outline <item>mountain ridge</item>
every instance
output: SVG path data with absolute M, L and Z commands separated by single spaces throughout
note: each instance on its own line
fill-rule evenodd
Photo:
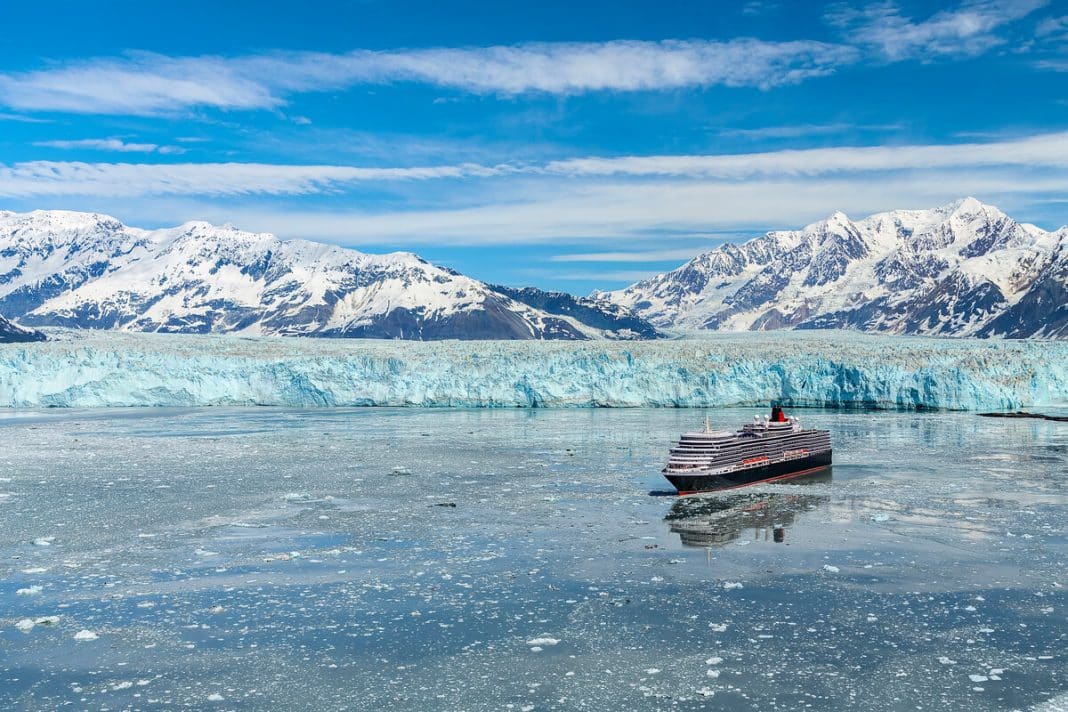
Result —
M 676 269 L 612 292 L 596 292 L 590 297 L 622 306 L 664 329 L 724 331 L 845 328 L 871 332 L 984 337 L 1068 337 L 1068 227 L 1048 232 L 1030 224 L 1016 222 L 998 209 L 969 197 L 934 209 L 885 211 L 854 222 L 840 210 L 799 230 L 773 231 L 739 244 L 729 243 L 698 255 Z
M 28 325 L 192 333 L 235 333 L 343 337 L 426 339 L 549 339 L 638 338 L 631 315 L 620 315 L 619 308 L 592 302 L 579 315 L 554 314 L 528 304 L 473 278 L 432 264 L 409 251 L 378 255 L 305 240 L 282 240 L 269 233 L 254 233 L 195 220 L 156 231 L 130 227 L 107 215 L 66 211 L 36 211 L 29 213 L 0 212 L 0 311 Z

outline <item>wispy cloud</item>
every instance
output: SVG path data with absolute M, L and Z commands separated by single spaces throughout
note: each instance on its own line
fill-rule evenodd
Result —
M 576 262 L 591 263 L 646 263 L 685 260 L 702 251 L 701 248 L 681 248 L 677 249 L 669 249 L 638 251 L 625 251 L 561 254 L 551 256 L 549 261 L 568 263 Z
M 575 158 L 544 163 L 507 163 L 491 165 L 471 163 L 401 167 L 367 167 L 340 165 L 283 165 L 260 163 L 181 163 L 173 164 L 36 161 L 0 166 L 0 196 L 67 195 L 135 196 L 150 195 L 223 196 L 228 195 L 300 195 L 337 192 L 357 183 L 508 177 L 525 176 L 545 181 L 553 178 L 734 180 L 763 178 L 879 174 L 906 171 L 930 171 L 944 169 L 973 170 L 996 167 L 1026 169 L 1068 169 L 1068 131 L 1012 140 L 950 144 L 823 148 L 719 155 L 667 155 Z
M 347 184 L 372 181 L 418 180 L 496 175 L 508 171 L 506 167 L 495 168 L 470 164 L 446 166 L 390 168 L 371 168 L 344 166 L 296 166 L 250 163 L 162 164 L 101 163 L 34 161 L 6 166 L 0 163 L 0 196 L 88 195 L 109 196 L 193 195 L 209 197 L 256 194 L 273 195 L 299 195 L 328 192 Z
M 936 56 L 975 56 L 1005 43 L 1007 39 L 998 32 L 1004 27 L 1023 18 L 1047 4 L 1049 0 L 968 0 L 952 9 L 939 11 L 925 20 L 917 20 L 904 16 L 895 2 L 879 2 L 860 9 L 849 5 L 841 5 L 834 8 L 826 15 L 830 23 L 848 33 L 850 40 L 874 48 L 885 60 L 894 61 L 917 58 L 924 59 Z
M 569 175 L 696 177 L 726 179 L 737 179 L 762 175 L 817 175 L 831 173 L 892 171 L 896 170 L 1004 166 L 1068 168 L 1068 131 L 1006 141 L 979 143 L 858 147 L 843 147 L 722 155 L 679 155 L 578 158 L 551 162 L 544 167 L 547 172 Z
M 51 120 L 18 114 L 0 112 L 0 121 L 8 121 L 24 123 L 50 123 Z
M 1068 15 L 1058 17 L 1052 17 L 1046 18 L 1037 24 L 1035 31 L 1036 36 L 1042 38 L 1055 38 L 1064 39 L 1068 38 Z
M 205 205 L 179 209 L 180 220 L 192 215 L 215 222 L 233 222 L 244 229 L 273 232 L 288 237 L 307 237 L 359 247 L 371 245 L 440 246 L 600 242 L 616 250 L 623 243 L 647 243 L 651 234 L 661 233 L 665 244 L 674 239 L 689 244 L 710 230 L 757 231 L 772 227 L 793 228 L 824 217 L 839 208 L 856 217 L 888 208 L 927 208 L 972 194 L 1012 212 L 1017 206 L 1064 193 L 1061 175 L 1039 176 L 1013 172 L 988 174 L 972 171 L 935 171 L 891 178 L 867 179 L 830 177 L 718 182 L 701 181 L 627 182 L 577 186 L 569 181 L 521 202 L 492 202 L 467 208 L 389 212 L 339 210 L 331 212 L 264 207 L 246 208 Z
M 106 139 L 54 140 L 33 142 L 35 146 L 46 147 L 68 150 L 75 150 L 79 149 L 118 152 L 177 154 L 186 151 L 180 147 L 147 143 L 127 142 L 118 138 L 108 138 Z
M 560 95 L 599 91 L 653 91 L 718 85 L 767 88 L 825 75 L 859 57 L 851 47 L 814 41 L 769 42 L 744 38 L 723 42 L 698 40 L 614 41 L 595 43 L 543 43 L 467 48 L 431 48 L 396 51 L 358 51 L 342 54 L 312 53 L 279 53 L 229 58 L 215 56 L 177 57 L 135 52 L 121 58 L 104 58 L 23 73 L 0 75 L 0 104 L 21 110 L 146 115 L 203 107 L 225 109 L 272 109 L 284 105 L 290 94 L 340 89 L 362 84 L 415 82 L 479 94 L 517 95 L 531 92 Z
M 726 128 L 719 131 L 720 136 L 755 140 L 766 139 L 784 139 L 814 136 L 827 136 L 851 132 L 894 131 L 902 128 L 901 124 L 860 125 L 847 123 L 833 123 L 829 124 L 804 124 L 784 125 L 749 128 Z
M 557 269 L 548 270 L 542 269 L 528 269 L 521 272 L 529 278 L 548 279 L 559 281 L 587 281 L 600 283 L 613 282 L 632 283 L 645 280 L 657 275 L 657 271 L 649 270 L 579 270 L 561 271 Z M 678 261 L 684 261 L 692 258 L 699 252 L 691 251 L 685 257 L 681 257 Z

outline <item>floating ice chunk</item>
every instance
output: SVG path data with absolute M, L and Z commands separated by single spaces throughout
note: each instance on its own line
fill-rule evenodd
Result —
M 15 625 L 16 629 L 23 633 L 27 633 L 31 631 L 35 626 L 35 621 L 29 618 L 25 618 L 18 621 Z
M 55 539 L 55 536 L 48 536 L 46 537 L 39 537 L 34 539 L 33 543 L 35 546 L 39 546 L 43 547 L 47 546 L 51 546 Z
M 706 659 L 705 664 L 708 665 L 718 665 L 723 662 L 723 658 L 718 656 L 714 656 Z
M 878 513 L 871 516 L 872 521 L 879 522 L 885 522 L 890 519 L 889 515 L 884 513 Z
M 46 567 L 30 567 L 32 568 L 23 569 L 22 573 L 31 575 L 36 574 L 44 573 L 50 570 Z
M 549 637 L 539 637 L 527 641 L 527 646 L 554 646 L 561 642 L 557 639 Z
M 975 674 L 970 674 L 969 679 L 974 683 L 976 683 L 988 681 L 988 676 Z
M 400 476 L 411 475 L 412 473 L 410 469 L 406 467 L 400 466 L 395 466 L 388 474 L 395 476 Z
M 715 695 L 715 691 L 707 687 L 702 687 L 696 691 L 696 694 L 706 697 L 711 697 Z
M 739 582 L 727 581 L 723 583 L 723 588 L 727 590 L 739 589 L 743 589 L 743 584 Z
M 23 596 L 32 596 L 39 595 L 43 590 L 42 586 L 38 585 L 32 585 L 28 587 L 16 590 L 16 595 Z
M 941 656 L 938 658 L 938 662 L 944 665 L 952 665 L 956 664 L 956 661 L 949 658 L 945 656 Z
M 720 675 L 720 671 L 716 669 L 707 669 L 706 675 L 711 678 L 718 678 Z
M 213 614 L 219 614 L 223 613 L 226 609 L 220 605 L 216 605 L 211 608 L 210 611 Z
M 79 641 L 93 641 L 98 639 L 99 635 L 91 630 L 83 629 L 74 635 L 74 640 Z
M 208 701 L 213 702 L 219 702 L 224 701 L 225 698 L 219 693 L 211 693 L 207 698 Z
M 709 628 L 714 632 L 724 632 L 727 630 L 728 624 L 718 623 L 709 623 Z
M 112 686 L 111 689 L 113 691 L 117 691 L 131 688 L 135 684 L 131 681 L 120 681 Z
M 822 568 L 826 571 L 832 573 L 840 573 L 840 568 L 836 566 L 828 564 L 824 564 Z
M 662 671 L 661 670 L 657 668 L 649 668 L 645 670 L 645 673 L 649 675 L 654 675 L 658 674 Z
M 194 553 L 198 556 L 203 557 L 209 557 L 218 556 L 218 552 L 208 550 L 201 548 L 197 548 Z

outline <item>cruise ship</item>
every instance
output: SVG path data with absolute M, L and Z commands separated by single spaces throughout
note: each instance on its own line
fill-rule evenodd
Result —
M 735 432 L 711 429 L 706 418 L 704 431 L 684 433 L 671 450 L 668 463 L 662 472 L 680 495 L 734 488 L 762 482 L 777 481 L 815 472 L 832 464 L 832 448 L 829 431 L 803 428 L 796 417 L 787 417 L 782 408 L 774 405 L 770 416 L 758 417 Z

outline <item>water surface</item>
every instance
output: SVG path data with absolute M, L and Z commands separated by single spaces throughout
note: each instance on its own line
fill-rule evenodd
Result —
M 0 426 L 0 709 L 393 709 L 397 710 L 812 709 L 1053 709 L 1067 704 L 1068 424 L 948 414 L 799 411 L 805 423 L 834 431 L 834 472 L 804 484 L 767 485 L 710 497 L 672 498 L 658 472 L 672 438 L 703 420 L 703 410 L 290 410 L 240 409 L 6 412 Z M 741 424 L 754 410 L 709 410 L 716 424 Z

